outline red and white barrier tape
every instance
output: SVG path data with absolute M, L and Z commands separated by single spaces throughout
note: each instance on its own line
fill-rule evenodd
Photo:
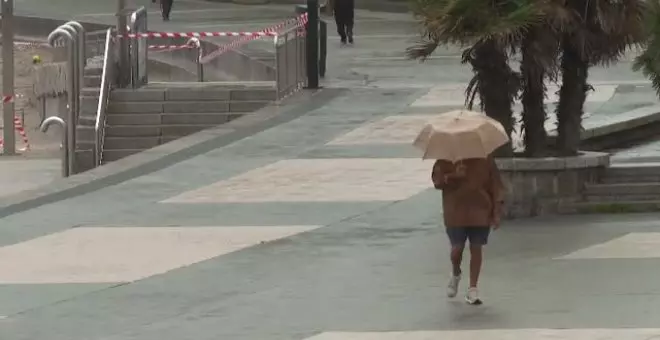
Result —
M 215 37 L 258 37 L 275 36 L 279 33 L 271 31 L 263 30 L 262 31 L 252 32 L 154 32 L 134 33 L 130 33 L 123 35 L 118 35 L 119 38 L 127 38 L 131 39 L 142 38 L 192 38 Z M 300 21 L 300 18 L 307 18 L 307 14 L 303 14 L 295 19 L 292 19 L 284 22 L 296 21 Z
M 126 37 L 130 39 L 143 38 L 190 38 L 197 37 L 195 38 L 210 37 L 226 37 L 249 36 L 275 36 L 277 33 L 265 32 L 146 32 L 144 33 L 131 33 L 118 37 Z
M 149 45 L 148 48 L 150 50 L 164 51 L 168 51 L 186 49 L 192 49 L 197 47 L 189 45 L 185 44 L 187 45 Z
M 244 36 L 227 44 L 220 46 L 219 48 L 200 59 L 200 63 L 205 64 L 214 59 L 220 55 L 230 50 L 232 50 L 245 43 L 262 38 L 265 36 L 255 35 L 250 36 Z M 297 28 L 303 26 L 309 21 L 306 13 L 295 18 L 287 20 L 276 25 L 265 29 L 260 31 L 261 32 L 272 34 L 267 36 L 276 36 L 278 33 L 278 31 L 290 24 L 295 24 Z
M 24 124 L 20 118 L 21 117 L 15 116 L 14 121 L 15 129 L 19 134 L 20 135 L 25 146 L 21 151 L 25 151 L 30 149 L 30 146 L 28 138 L 24 128 Z M 1 138 L 0 141 L 0 147 L 4 146 L 4 142 Z
M 25 97 L 21 94 L 14 94 L 13 96 L 5 95 L 3 96 L 2 101 L 3 104 L 8 103 L 14 102 L 15 98 L 20 98 Z

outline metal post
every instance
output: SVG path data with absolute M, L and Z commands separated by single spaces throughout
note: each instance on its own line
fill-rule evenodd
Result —
M 15 74 L 14 67 L 14 27 L 13 0 L 2 0 L 2 44 L 3 48 L 2 51 L 3 65 L 2 69 L 3 75 L 3 96 L 11 96 L 12 100 L 3 104 L 3 127 L 4 155 L 12 156 L 16 154 L 15 139 L 14 106 L 14 78 Z
M 62 145 L 61 149 L 62 154 L 61 158 L 62 162 L 62 176 L 67 177 L 71 174 L 69 166 L 69 160 L 70 158 L 68 146 L 69 142 L 68 141 L 67 125 L 65 121 L 61 118 L 56 116 L 51 116 L 43 121 L 40 127 L 42 132 L 46 133 L 52 124 L 56 124 L 61 127 L 62 139 Z
M 68 114 L 66 122 L 66 128 L 67 142 L 65 145 L 68 155 L 68 170 L 70 174 L 75 171 L 75 156 L 76 136 L 76 125 L 75 96 L 73 95 L 77 81 L 75 77 L 71 77 L 67 82 L 68 103 Z M 77 61 L 75 45 L 76 45 L 76 38 L 68 31 L 64 29 L 64 26 L 60 26 L 48 36 L 48 41 L 51 46 L 56 46 L 56 40 L 63 37 L 66 41 L 68 49 L 68 60 L 67 64 L 68 68 L 68 74 L 75 74 L 76 62 Z
M 204 82 L 204 66 L 202 62 L 201 61 L 203 57 L 203 47 L 201 43 L 201 41 L 198 45 L 198 51 L 197 62 L 197 66 L 198 82 Z
M 129 48 L 128 46 L 129 40 L 126 36 L 127 32 L 126 2 L 127 0 L 117 0 L 117 30 L 119 37 L 119 73 L 117 78 L 119 83 L 119 87 L 126 87 L 130 81 L 130 74 Z
M 327 53 L 327 39 L 328 35 L 327 30 L 327 22 L 324 20 L 320 20 L 320 38 L 319 45 L 320 43 L 319 70 L 319 74 L 321 78 L 324 78 L 326 73 Z
M 82 110 L 80 95 L 84 86 L 84 71 L 86 63 L 85 38 L 85 31 L 82 25 L 75 21 L 70 21 L 63 25 L 71 26 L 76 32 L 77 66 L 77 81 L 76 92 L 77 116 L 79 116 Z
M 76 124 L 80 110 L 80 100 L 79 96 L 81 92 L 81 76 L 80 63 L 78 51 L 78 45 L 79 41 L 78 34 L 78 30 L 70 25 L 65 24 L 57 28 L 67 31 L 73 39 L 70 43 L 73 47 L 68 52 L 73 54 L 68 56 L 72 61 L 74 66 L 72 70 L 72 91 L 67 94 L 72 100 L 72 108 L 75 116 L 74 125 Z
M 308 18 L 306 42 L 307 47 L 307 78 L 308 80 L 307 89 L 319 89 L 319 5 L 319 0 L 307 0 L 307 8 Z

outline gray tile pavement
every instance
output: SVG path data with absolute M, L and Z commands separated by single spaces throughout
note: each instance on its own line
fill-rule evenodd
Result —
M 283 339 L 300 340 L 328 331 L 390 331 L 543 328 L 639 328 L 655 326 L 658 288 L 655 270 L 657 259 L 562 260 L 557 257 L 622 236 L 630 232 L 658 232 L 657 215 L 601 217 L 567 217 L 513 222 L 494 234 L 489 247 L 482 288 L 487 304 L 482 308 L 470 308 L 459 301 L 446 301 L 444 294 L 448 249 L 443 230 L 438 227 L 442 212 L 438 193 L 428 188 L 405 200 L 376 202 L 289 202 L 184 204 L 159 203 L 165 199 L 281 160 L 350 157 L 350 146 L 325 146 L 328 142 L 364 124 L 394 115 L 407 115 L 410 103 L 420 97 L 419 91 L 354 89 L 301 117 L 148 174 L 100 190 L 2 218 L 0 224 L 0 261 L 7 246 L 73 228 L 106 226 L 110 228 L 214 226 L 257 226 L 317 225 L 323 228 L 268 243 L 260 244 L 131 283 L 0 285 L 0 297 L 9 302 L 0 311 L 9 315 L 0 321 L 0 331 L 11 340 L 44 339 L 61 340 L 92 339 L 116 340 L 141 339 Z M 372 145 L 353 148 L 360 157 L 402 157 L 406 150 L 388 145 Z M 184 256 L 173 249 L 171 257 Z M 340 186 L 343 178 L 332 178 Z
M 515 221 L 492 235 L 481 287 L 487 304 L 477 309 L 445 298 L 448 246 L 440 223 L 442 212 L 439 194 L 428 187 L 404 199 L 390 199 L 400 193 L 385 190 L 404 180 L 415 186 L 417 179 L 392 177 L 393 182 L 379 183 L 379 172 L 393 175 L 395 168 L 371 168 L 371 178 L 359 177 L 364 187 L 346 186 L 358 176 L 351 169 L 330 174 L 318 167 L 288 180 L 262 173 L 266 181 L 245 175 L 256 169 L 291 160 L 334 161 L 340 167 L 344 158 L 383 159 L 402 158 L 418 167 L 415 151 L 403 144 L 325 145 L 348 132 L 388 117 L 443 111 L 441 105 L 423 110 L 409 107 L 434 85 L 463 83 L 470 70 L 458 68 L 456 61 L 434 60 L 424 66 L 390 58 L 406 41 L 397 37 L 383 55 L 377 53 L 381 43 L 375 38 L 352 49 L 331 49 L 331 61 L 341 72 L 330 75 L 329 85 L 348 88 L 337 97 L 324 98 L 322 105 L 308 105 L 306 111 L 247 133 L 235 142 L 211 138 L 204 146 L 145 170 L 117 175 L 116 181 L 69 198 L 0 217 L 0 317 L 0 331 L 5 340 L 98 340 L 263 339 L 302 340 L 324 332 L 448 330 L 489 329 L 548 328 L 657 328 L 658 283 L 657 258 L 638 244 L 642 258 L 562 259 L 565 255 L 598 244 L 607 255 L 636 246 L 624 243 L 608 244 L 629 233 L 659 233 L 657 214 L 616 216 L 571 216 Z M 250 234 L 250 226 L 266 226 L 267 230 L 297 226 L 319 226 L 313 230 L 268 242 L 245 242 L 242 249 L 196 262 L 191 260 L 179 268 L 133 282 L 5 284 L 18 269 L 2 266 L 9 257 L 24 271 L 32 267 L 30 254 L 16 251 L 20 244 L 36 254 L 50 254 L 54 270 L 68 270 L 83 278 L 87 273 L 36 240 L 92 227 L 132 231 L 137 227 L 176 228 L 182 235 L 202 226 L 213 228 L 235 227 L 235 237 Z M 197 203 L 162 203 L 167 199 L 222 181 L 233 183 L 217 190 L 217 198 L 240 194 L 240 188 L 259 182 L 269 194 L 285 194 L 286 189 L 299 186 L 306 191 L 324 183 L 329 198 L 382 187 L 382 201 L 332 200 L 327 202 L 293 201 Z M 615 116 L 626 108 L 655 102 L 647 88 L 621 87 L 608 102 L 587 104 L 592 117 Z M 621 64 L 616 69 L 592 71 L 596 81 L 641 80 Z M 155 250 L 145 246 L 143 254 L 127 254 L 120 243 L 111 259 L 131 268 L 131 257 L 149 254 Z M 184 251 L 173 247 L 162 261 L 175 261 L 194 255 L 194 244 L 182 244 Z M 80 251 L 81 257 L 97 258 L 99 254 L 72 238 L 60 246 Z M 84 8 L 88 13 L 113 11 L 107 3 L 92 2 Z M 97 270 L 118 271 L 108 259 L 99 258 Z M 185 2 L 189 10 L 208 8 L 203 3 Z M 156 235 L 150 239 L 134 238 L 130 242 L 160 242 Z M 382 20 L 401 21 L 399 16 L 387 15 Z M 18 5 L 36 4 L 35 0 L 22 0 Z M 394 127 L 391 136 L 403 133 Z M 227 245 L 218 241 L 219 251 Z

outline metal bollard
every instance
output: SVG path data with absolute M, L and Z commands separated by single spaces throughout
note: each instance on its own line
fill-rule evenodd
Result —
M 75 154 L 76 138 L 76 123 L 77 114 L 75 106 L 76 100 L 75 92 L 77 80 L 74 76 L 67 80 L 68 103 L 68 113 L 65 136 L 67 137 L 65 147 L 69 156 Z M 69 49 L 68 67 L 68 71 L 71 75 L 75 74 L 76 64 L 76 54 L 75 45 L 76 41 L 69 31 L 60 27 L 51 32 L 48 37 L 48 41 L 51 46 L 55 46 L 58 39 L 63 38 L 67 41 Z M 74 168 L 74 157 L 67 157 L 67 170 L 69 174 Z
M 56 116 L 52 116 L 45 119 L 41 125 L 40 128 L 42 132 L 46 133 L 49 129 L 52 124 L 58 124 L 62 129 L 62 145 L 61 149 L 62 154 L 61 158 L 62 162 L 62 177 L 69 177 L 71 173 L 70 161 L 73 157 L 69 154 L 69 147 L 68 149 L 69 142 L 68 138 L 67 125 L 65 121 L 61 118 Z
M 328 41 L 327 22 L 324 20 L 320 20 L 319 32 L 320 36 L 319 45 L 319 74 L 321 78 L 324 78 L 326 73 L 327 59 L 327 39 Z
M 187 45 L 194 46 L 197 51 L 196 61 L 197 71 L 197 81 L 200 82 L 204 82 L 204 74 L 203 65 L 201 61 L 203 57 L 203 47 L 200 40 L 198 38 L 194 37 L 190 39 L 189 39 L 187 43 Z

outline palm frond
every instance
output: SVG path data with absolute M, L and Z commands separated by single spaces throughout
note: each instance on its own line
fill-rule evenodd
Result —
M 641 71 L 643 75 L 649 79 L 658 96 L 660 97 L 660 1 L 650 1 L 646 14 L 644 18 L 644 27 L 647 40 L 644 42 L 645 48 L 641 54 L 635 58 L 632 69 L 635 71 Z

